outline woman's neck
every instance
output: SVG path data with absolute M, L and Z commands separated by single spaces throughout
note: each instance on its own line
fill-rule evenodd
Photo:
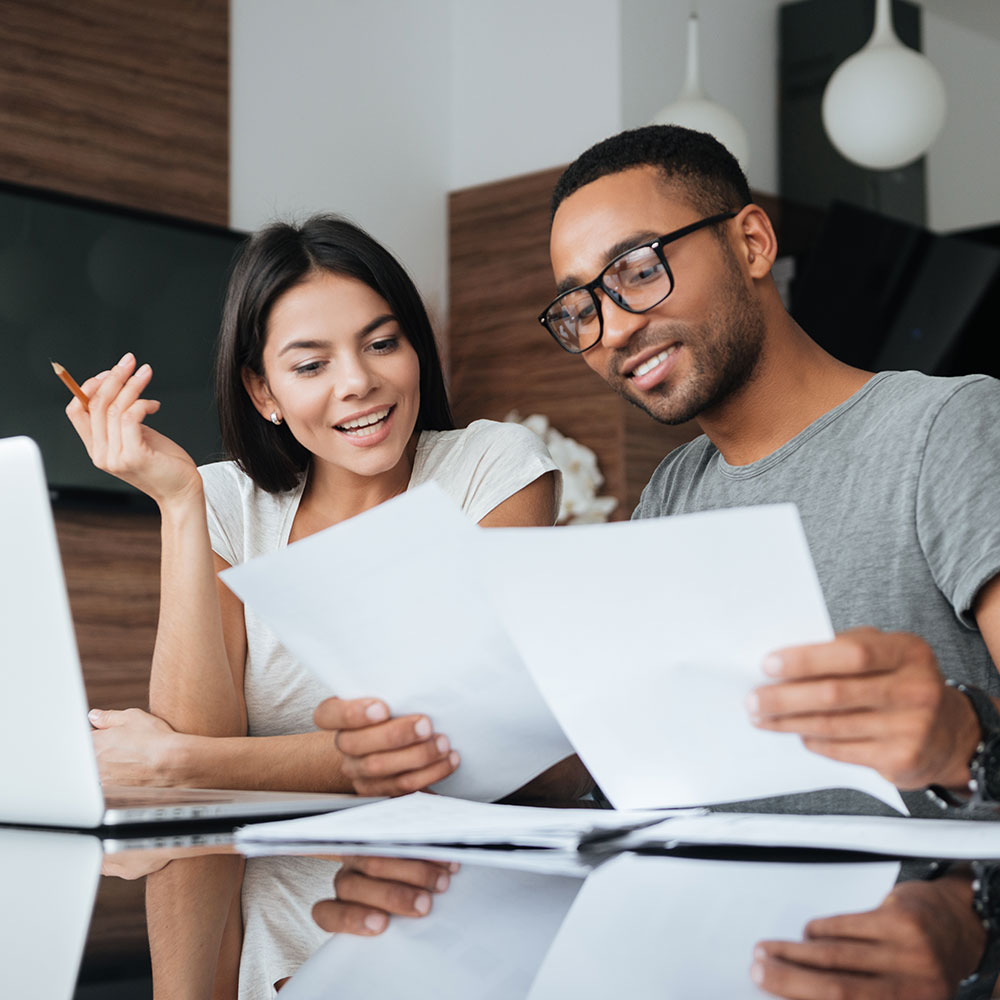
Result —
M 307 474 L 307 481 L 292 528 L 289 541 L 293 541 L 355 516 L 405 492 L 411 478 L 417 445 L 418 435 L 414 433 L 395 468 L 370 477 L 343 468 L 314 460 Z

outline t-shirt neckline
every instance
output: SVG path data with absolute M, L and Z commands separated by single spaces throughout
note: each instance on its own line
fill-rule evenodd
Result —
M 730 479 L 747 479 L 762 474 L 782 462 L 864 398 L 879 385 L 897 372 L 886 371 L 874 374 L 862 387 L 844 401 L 820 416 L 796 435 L 773 452 L 754 462 L 746 465 L 733 465 L 727 462 L 717 449 L 714 457 L 720 473 Z

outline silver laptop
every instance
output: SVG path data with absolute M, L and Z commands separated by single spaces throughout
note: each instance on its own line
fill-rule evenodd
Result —
M 158 822 L 267 817 L 321 813 L 377 800 L 347 794 L 163 788 L 101 788 L 87 715 L 88 707 L 41 455 L 36 444 L 27 437 L 0 438 L 0 686 L 5 716 L 0 728 L 0 823 L 82 828 Z

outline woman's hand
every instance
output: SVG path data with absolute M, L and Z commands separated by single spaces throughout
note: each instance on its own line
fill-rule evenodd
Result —
M 426 916 L 432 908 L 432 897 L 447 890 L 451 877 L 459 868 L 458 864 L 386 857 L 359 856 L 343 858 L 343 865 L 334 878 L 335 899 L 322 900 L 313 907 L 313 919 L 323 930 L 369 936 L 378 935 L 387 927 L 391 915 L 418 917 Z
M 159 410 L 160 402 L 141 397 L 152 377 L 152 370 L 146 363 L 136 370 L 136 358 L 128 352 L 113 368 L 89 379 L 81 387 L 90 399 L 88 410 L 75 397 L 66 408 L 67 415 L 84 444 L 95 466 L 138 488 L 160 504 L 201 492 L 201 481 L 195 464 L 186 452 L 172 441 L 144 424 L 145 419 Z
M 394 718 L 385 703 L 375 699 L 345 700 L 331 697 L 320 704 L 314 714 L 315 723 L 321 728 L 337 731 L 336 744 L 343 756 L 343 772 L 358 794 L 368 796 L 399 796 L 423 789 L 448 776 L 458 767 L 460 759 L 445 735 L 434 732 L 430 719 L 422 715 L 411 715 Z
M 178 783 L 171 776 L 177 763 L 177 752 L 179 748 L 179 734 L 161 719 L 137 708 L 122 711 L 93 709 L 87 716 L 95 729 L 92 735 L 102 785 L 137 785 L 170 786 Z

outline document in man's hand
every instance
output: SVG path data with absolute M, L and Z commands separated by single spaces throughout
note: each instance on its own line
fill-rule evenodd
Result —
M 872 769 L 834 761 L 805 750 L 797 736 L 759 730 L 750 723 L 745 699 L 752 689 L 767 680 L 760 666 L 765 655 L 781 647 L 832 640 L 833 632 L 797 510 L 793 505 L 770 505 L 619 523 L 543 529 L 507 528 L 481 532 L 479 550 L 491 595 L 522 657 L 569 739 L 608 798 L 618 809 L 699 805 L 839 787 L 862 790 L 905 812 L 899 792 Z

